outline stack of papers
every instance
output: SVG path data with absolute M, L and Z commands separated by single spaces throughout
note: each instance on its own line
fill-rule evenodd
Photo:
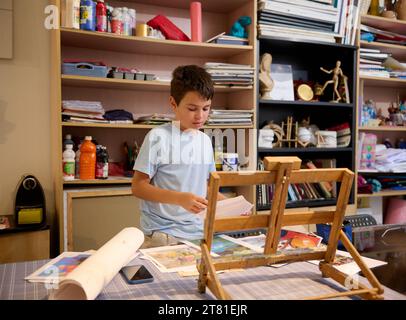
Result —
M 227 35 L 224 32 L 220 34 L 215 36 L 212 38 L 206 41 L 208 43 L 225 44 L 236 45 L 248 45 L 248 40 L 247 38 L 243 38 Z
M 367 76 L 380 77 L 389 78 L 390 74 L 388 70 L 383 66 L 383 62 L 391 55 L 388 53 L 384 53 L 377 49 L 360 48 L 360 76 Z
M 134 114 L 134 121 L 135 123 L 151 125 L 159 125 L 174 121 L 174 115 L 172 114 L 167 114 L 153 113 L 151 114 Z
M 211 76 L 215 85 L 243 86 L 250 86 L 253 84 L 254 70 L 250 65 L 234 64 L 209 62 L 205 63 L 204 67 Z
M 63 121 L 74 122 L 99 123 L 109 123 L 103 116 L 105 112 L 101 102 L 97 101 L 92 101 L 70 100 L 63 100 L 62 103 L 62 113 Z
M 252 125 L 253 111 L 249 110 L 212 110 L 207 121 L 207 126 L 214 125 Z

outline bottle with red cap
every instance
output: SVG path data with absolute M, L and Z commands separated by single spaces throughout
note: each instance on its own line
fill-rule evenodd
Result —
M 97 1 L 96 10 L 96 31 L 101 32 L 107 32 L 107 8 L 105 2 L 104 4 L 104 0 L 99 0 Z

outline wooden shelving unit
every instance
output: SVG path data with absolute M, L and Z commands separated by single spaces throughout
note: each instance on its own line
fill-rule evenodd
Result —
M 83 190 L 106 186 L 112 187 L 130 184 L 130 179 L 112 177 L 106 180 L 78 180 L 63 182 L 61 168 L 63 137 L 69 133 L 75 136 L 92 135 L 101 145 L 106 145 L 110 155 L 117 163 L 124 158 L 121 144 L 125 141 L 132 145 L 135 139 L 140 146 L 147 132 L 156 126 L 137 124 L 114 124 L 61 122 L 61 100 L 74 100 L 101 101 L 106 110 L 121 109 L 140 114 L 157 113 L 170 113 L 169 101 L 170 81 L 157 80 L 153 81 L 143 81 L 75 76 L 61 74 L 61 62 L 66 59 L 78 59 L 103 61 L 108 66 L 136 68 L 143 72 L 157 75 L 159 79 L 169 79 L 173 70 L 179 65 L 196 64 L 201 66 L 207 62 L 220 62 L 242 64 L 247 64 L 257 68 L 256 26 L 257 0 L 203 0 L 203 41 L 225 31 L 228 32 L 235 21 L 242 16 L 251 16 L 252 24 L 248 27 L 249 37 L 249 45 L 244 46 L 162 40 L 132 36 L 126 36 L 62 28 L 52 31 L 52 77 L 51 81 L 53 169 L 59 227 L 60 251 L 64 250 L 66 225 L 64 191 L 79 188 Z M 138 23 L 146 22 L 155 16 L 163 13 L 186 33 L 190 35 L 190 0 L 127 0 L 124 6 L 136 9 Z M 253 86 L 245 87 L 215 86 L 215 95 L 212 105 L 213 109 L 231 109 L 254 110 L 254 124 L 256 123 L 256 78 Z M 256 166 L 256 133 L 252 134 L 256 125 L 219 125 L 217 126 L 204 126 L 204 130 L 210 129 L 231 130 L 237 133 L 244 129 L 245 139 L 236 136 L 237 143 L 243 141 L 247 144 L 245 158 L 248 158 L 247 170 L 253 170 Z M 255 203 L 255 191 L 253 187 L 236 187 L 236 192 L 243 195 L 250 201 Z M 112 0 L 108 3 L 114 7 L 124 7 L 123 2 Z M 61 0 L 51 0 L 53 4 L 61 9 Z M 94 199 L 94 211 L 100 198 Z M 134 216 L 137 216 L 138 207 L 134 207 Z
M 406 190 L 382 190 L 382 191 L 370 194 L 358 194 L 358 198 L 364 198 L 377 197 L 381 197 L 400 196 L 405 196 L 406 194 Z
M 168 82 L 155 80 L 151 81 L 130 80 L 107 78 L 101 78 L 80 76 L 62 75 L 62 83 L 64 86 L 75 87 L 82 87 L 104 89 L 129 90 L 144 91 L 162 91 L 169 92 L 170 88 L 170 83 Z M 252 86 L 244 87 L 239 87 L 215 86 L 215 91 L 218 92 L 225 93 L 241 91 L 247 91 L 252 90 Z
M 102 128 L 125 129 L 144 129 L 148 130 L 157 127 L 157 125 L 134 124 L 121 124 L 99 123 L 88 123 L 68 122 L 62 122 L 62 127 L 79 127 L 98 128 Z M 201 129 L 232 129 L 236 128 L 241 129 L 252 129 L 255 127 L 252 125 L 220 125 L 214 126 L 205 126 Z
M 333 103 L 328 101 L 331 95 L 328 91 L 319 102 L 309 102 L 297 100 L 293 101 L 267 100 L 258 99 L 257 128 L 261 129 L 264 124 L 270 121 L 279 125 L 289 116 L 293 116 L 293 121 L 299 122 L 310 117 L 310 123 L 318 126 L 321 130 L 348 122 L 351 130 L 351 142 L 349 146 L 344 148 L 290 147 L 275 148 L 269 149 L 257 148 L 258 159 L 268 156 L 287 156 L 298 155 L 302 160 L 335 159 L 337 167 L 346 167 L 355 170 L 355 115 L 357 80 L 356 76 L 357 56 L 357 46 L 313 41 L 299 41 L 285 40 L 274 37 L 258 37 L 258 60 L 263 53 L 270 53 L 272 57 L 272 63 L 279 64 L 291 65 L 293 70 L 293 80 L 300 80 L 295 77 L 295 71 L 300 71 L 302 76 L 307 72 L 307 77 L 301 80 L 311 80 L 321 82 L 326 80 L 319 67 L 333 68 L 337 60 L 341 60 L 344 74 L 348 76 L 350 92 L 350 103 Z M 335 199 L 328 198 L 317 200 L 298 200 L 287 204 L 287 208 L 323 207 L 332 206 L 336 203 Z M 268 210 L 270 206 L 257 202 L 257 211 Z M 350 205 L 354 204 L 354 193 L 352 193 Z M 259 194 L 264 191 L 257 190 Z
M 399 98 L 402 100 L 406 99 L 406 79 L 372 77 L 368 76 L 359 76 L 359 96 L 363 98 L 358 101 L 357 110 L 357 120 L 364 101 L 371 99 L 376 102 L 378 107 L 385 111 L 389 104 L 395 101 Z M 396 126 L 361 127 L 357 122 L 357 140 L 360 133 L 372 133 L 376 135 L 378 139 L 378 143 L 382 143 L 385 138 L 389 138 L 394 145 L 398 138 L 406 138 L 406 127 Z M 361 23 L 379 29 L 406 35 L 406 21 L 399 20 L 367 15 L 361 16 Z M 406 61 L 406 47 L 401 45 L 374 42 L 360 41 L 358 36 L 358 45 L 363 48 L 380 49 L 382 52 L 391 53 L 394 58 L 400 61 Z M 387 199 L 394 196 L 406 196 L 406 190 L 384 190 L 371 194 L 361 194 L 357 193 L 357 198 L 366 201 L 371 198 L 383 197 L 382 201 L 383 205 L 382 210 L 383 215 Z M 356 174 L 361 174 L 366 177 L 374 177 L 377 175 L 389 175 L 395 177 L 399 174 L 393 173 L 383 173 L 376 170 L 357 170 Z

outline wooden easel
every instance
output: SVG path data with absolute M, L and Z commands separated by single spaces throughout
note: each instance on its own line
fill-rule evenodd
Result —
M 212 172 L 209 182 L 209 200 L 204 229 L 204 237 L 201 243 L 202 257 L 198 265 L 199 274 L 198 289 L 200 293 L 204 293 L 207 286 L 218 299 L 231 299 L 230 295 L 224 290 L 215 271 L 238 268 L 248 268 L 286 262 L 294 262 L 312 260 L 321 260 L 319 266 L 323 277 L 330 277 L 344 286 L 348 281 L 348 276 L 333 267 L 338 241 L 342 241 L 345 247 L 368 280 L 373 288 L 369 288 L 352 279 L 352 287 L 349 291 L 309 298 L 310 299 L 323 299 L 344 296 L 357 295 L 366 299 L 382 299 L 383 288 L 371 271 L 362 260 L 360 255 L 341 229 L 354 176 L 353 172 L 347 169 L 300 169 L 301 161 L 298 157 L 266 157 L 263 162 L 267 171 L 239 172 Z M 260 184 L 276 184 L 270 214 L 215 219 L 217 196 L 220 186 L 236 186 L 257 185 Z M 323 211 L 285 212 L 289 183 L 312 183 L 334 181 L 341 183 L 335 210 Z M 264 251 L 263 255 L 230 259 L 219 258 L 213 259 L 210 254 L 214 232 L 220 232 L 255 229 L 267 227 L 267 233 Z M 281 228 L 287 226 L 321 223 L 331 223 L 331 229 L 327 249 L 319 251 L 286 255 L 277 251 Z

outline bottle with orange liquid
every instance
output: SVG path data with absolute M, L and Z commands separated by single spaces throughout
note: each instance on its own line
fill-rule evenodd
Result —
M 92 136 L 86 136 L 85 139 L 80 148 L 80 164 L 79 179 L 95 179 L 96 156 L 96 145 L 92 141 Z

